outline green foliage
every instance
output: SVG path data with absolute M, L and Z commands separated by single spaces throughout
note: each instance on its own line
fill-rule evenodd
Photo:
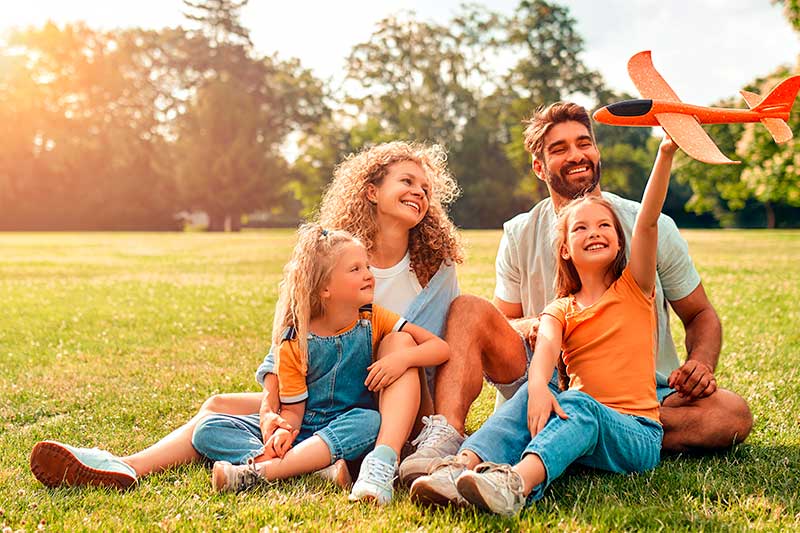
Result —
M 0 234 L 0 285 L 4 304 L 0 333 L 0 529 L 35 531 L 41 522 L 45 531 L 572 531 L 795 531 L 800 529 L 800 501 L 796 485 L 800 475 L 800 334 L 798 330 L 800 289 L 800 231 L 688 231 L 684 233 L 706 289 L 721 318 L 726 338 L 716 375 L 720 386 L 746 397 L 755 418 L 754 430 L 743 446 L 716 455 L 666 457 L 653 472 L 623 476 L 574 467 L 548 489 L 546 497 L 515 518 L 502 518 L 468 509 L 425 509 L 411 504 L 403 487 L 390 507 L 348 504 L 345 493 L 311 477 L 268 484 L 234 496 L 212 493 L 208 465 L 192 464 L 143 478 L 132 491 L 124 493 L 99 489 L 46 489 L 29 473 L 28 456 L 35 441 L 50 438 L 125 454 L 141 450 L 191 418 L 209 394 L 258 390 L 252 374 L 266 351 L 280 273 L 294 243 L 293 231 L 276 230 L 235 234 Z M 494 286 L 493 263 L 500 231 L 465 231 L 469 260 L 458 268 L 462 291 L 490 298 Z M 488 385 L 468 416 L 468 431 L 475 431 L 491 412 L 494 398 Z M 675 327 L 676 342 L 682 346 L 680 327 Z

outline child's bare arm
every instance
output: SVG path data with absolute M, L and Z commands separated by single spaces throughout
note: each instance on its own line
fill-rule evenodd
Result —
M 528 390 L 528 426 L 532 437 L 543 429 L 550 417 L 551 412 L 555 411 L 561 418 L 568 418 L 549 389 L 548 385 L 561 350 L 562 338 L 562 324 L 552 316 L 545 314 L 540 317 L 534 355 L 529 369 Z
M 658 221 L 668 189 L 670 173 L 674 154 L 677 149 L 677 144 L 666 134 L 659 147 L 657 156 L 642 199 L 641 207 L 634 226 L 631 245 L 630 263 L 630 271 L 643 293 L 650 295 L 655 284 L 656 266 L 656 257 L 658 238 Z
M 448 344 L 438 337 L 425 329 L 407 322 L 402 328 L 402 332 L 409 334 L 417 345 L 412 348 L 398 350 L 385 355 L 368 367 L 369 372 L 365 384 L 369 390 L 376 391 L 380 390 L 394 382 L 410 367 L 420 367 L 435 366 L 444 362 L 449 358 L 450 352 Z

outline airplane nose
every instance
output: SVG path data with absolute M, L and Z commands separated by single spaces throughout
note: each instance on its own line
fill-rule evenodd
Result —
M 600 123 L 609 124 L 612 119 L 612 116 L 607 107 L 603 107 L 597 110 L 596 110 L 592 117 L 596 121 Z

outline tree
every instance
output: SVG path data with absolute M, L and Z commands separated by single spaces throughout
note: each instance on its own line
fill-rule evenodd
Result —
M 160 96 L 157 86 L 150 78 L 150 70 L 158 56 L 157 41 L 147 32 L 132 30 L 114 33 L 94 31 L 82 25 L 67 25 L 61 28 L 49 23 L 42 28 L 13 32 L 2 55 L 12 68 L 3 75 L 3 123 L 15 126 L 4 134 L 4 146 L 15 147 L 16 154 L 5 151 L 6 155 L 21 157 L 19 164 L 10 159 L 0 163 L 9 208 L 4 210 L 0 224 L 4 228 L 77 229 L 91 228 L 114 229 L 160 229 L 173 227 L 174 197 L 168 182 L 154 168 L 164 148 L 156 113 L 156 102 Z
M 290 132 L 309 128 L 326 113 L 322 84 L 295 60 L 281 61 L 274 57 L 256 58 L 248 32 L 239 22 L 239 11 L 248 1 L 218 0 L 199 2 L 183 0 L 189 11 L 186 16 L 199 25 L 198 29 L 190 32 L 184 45 L 176 49 L 172 64 L 183 72 L 190 99 L 178 105 L 181 115 L 176 121 L 175 163 L 181 197 L 186 207 L 205 210 L 209 214 L 209 231 L 223 231 L 226 219 L 234 231 L 239 230 L 242 214 L 252 210 L 274 207 L 284 196 L 290 170 L 280 150 Z

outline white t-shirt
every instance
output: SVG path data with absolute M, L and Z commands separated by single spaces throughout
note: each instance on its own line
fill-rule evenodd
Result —
M 410 255 L 407 251 L 405 256 L 396 264 L 388 268 L 378 268 L 370 265 L 370 269 L 375 277 L 374 301 L 380 302 L 381 306 L 403 316 L 411 303 L 422 290 L 416 275 L 410 270 Z
M 503 301 L 522 304 L 524 317 L 537 317 L 547 304 L 555 299 L 554 287 L 555 269 L 555 227 L 556 217 L 551 198 L 539 202 L 531 211 L 519 215 L 504 224 L 504 230 L 496 260 L 496 281 L 495 296 Z M 673 220 L 662 213 L 658 222 L 656 297 L 655 303 L 658 314 L 658 355 L 656 361 L 658 385 L 665 385 L 667 377 L 680 364 L 669 328 L 668 300 L 677 300 L 687 296 L 700 284 L 700 278 L 690 258 L 686 242 L 680 235 Z M 626 252 L 629 257 L 632 229 L 641 204 L 604 192 L 602 196 L 613 205 L 619 217 L 626 235 Z

